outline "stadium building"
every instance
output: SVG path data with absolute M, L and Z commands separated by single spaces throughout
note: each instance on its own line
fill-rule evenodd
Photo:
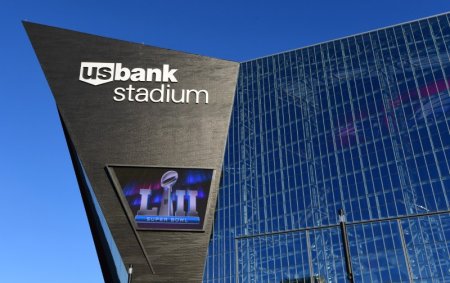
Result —
M 133 263 L 133 282 L 213 282 L 450 282 L 450 13 L 427 18 L 236 64 L 232 62 L 113 40 L 27 23 L 26 27 L 57 102 L 104 274 L 108 283 L 127 280 L 127 267 Z M 167 83 L 178 88 L 174 95 L 168 90 Z M 76 45 L 58 54 L 53 51 Z M 108 94 L 101 98 L 97 94 L 103 91 Z M 115 88 L 106 90 L 106 82 Z

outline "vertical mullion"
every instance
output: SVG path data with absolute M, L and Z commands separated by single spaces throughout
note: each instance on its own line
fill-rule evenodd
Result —
M 303 210 L 307 210 L 308 206 L 307 199 L 305 195 L 305 191 L 306 191 L 309 184 L 305 184 L 305 181 L 303 177 L 304 172 L 303 171 L 303 165 L 308 166 L 304 160 L 303 156 L 306 151 L 306 147 L 301 148 L 301 143 L 299 143 L 300 165 L 300 170 L 302 178 L 302 185 L 301 189 L 303 193 L 303 201 L 304 205 Z M 301 66 L 303 78 L 302 82 L 300 85 L 303 90 L 301 92 L 301 96 L 300 100 L 304 98 L 307 94 L 306 95 L 305 76 L 305 61 L 303 57 L 303 53 L 302 50 L 298 50 L 300 57 L 301 55 L 302 66 Z M 300 101 L 300 110 L 301 108 L 300 114 L 303 139 L 307 130 L 305 126 L 305 120 L 303 111 L 304 109 L 302 104 Z M 310 227 L 309 226 L 308 216 L 307 211 L 305 213 L 305 223 L 306 227 Z M 308 169 L 305 174 L 309 181 L 309 174 Z M 299 76 L 299 84 L 301 78 Z
M 338 176 L 336 176 L 339 186 L 338 190 L 340 195 L 341 208 L 343 208 L 345 202 L 342 188 L 343 186 L 340 176 L 342 174 L 340 166 L 338 160 L 338 153 L 337 155 L 338 150 L 336 142 L 335 129 L 337 128 L 334 124 L 332 112 L 333 114 L 333 108 L 336 108 L 336 105 L 331 105 L 330 94 L 336 96 L 334 91 L 334 87 L 335 83 L 333 77 L 333 71 L 332 67 L 331 56 L 330 56 L 330 65 L 329 63 L 330 68 L 331 86 L 332 90 L 330 93 L 327 87 L 327 102 L 330 114 L 331 134 L 333 145 L 333 151 L 332 153 L 334 156 L 336 168 L 337 168 Z M 327 53 L 330 54 L 329 46 L 332 44 L 327 44 Z M 337 71 L 338 67 L 337 62 L 334 62 Z M 333 44 L 333 51 L 335 49 Z M 336 55 L 335 51 L 334 53 L 335 57 Z
M 289 174 L 284 172 L 284 170 L 288 170 L 287 161 L 287 151 L 286 132 L 286 126 L 289 124 L 285 121 L 284 108 L 284 103 L 288 98 L 284 99 L 280 99 L 281 105 L 281 125 L 278 127 L 283 130 L 283 134 L 280 133 L 280 152 L 279 151 L 281 169 L 280 167 L 282 192 L 283 210 L 285 226 L 285 230 L 293 228 L 288 221 L 288 213 L 290 214 L 292 212 L 287 210 L 286 205 L 287 200 L 285 194 L 290 192 L 285 186 L 286 180 L 289 185 Z M 288 67 L 286 59 L 283 53 L 284 73 L 283 77 L 284 81 L 284 85 L 288 86 L 287 77 L 287 71 Z M 287 270 L 290 270 L 290 265 L 289 248 L 287 236 L 285 236 L 285 243 L 287 254 Z M 287 91 L 286 89 L 286 93 L 281 92 L 279 96 L 285 95 L 287 96 Z M 282 154 L 281 145 L 284 145 L 283 150 L 284 154 Z M 289 108 L 285 111 L 289 112 Z M 283 142 L 281 142 L 282 136 L 283 138 Z M 283 163 L 285 160 L 286 164 Z
M 327 74 L 326 67 L 326 63 L 328 60 L 329 64 L 331 64 L 331 60 L 328 52 L 327 51 L 327 56 L 325 56 L 325 53 L 324 49 L 326 45 L 320 45 L 320 47 L 322 55 L 322 69 L 324 79 L 324 83 L 325 87 L 324 88 L 327 95 L 328 97 L 329 91 L 329 81 L 330 79 Z M 332 170 L 331 169 L 331 165 L 329 161 L 329 156 L 334 154 L 333 152 L 329 152 L 329 147 L 326 140 L 326 133 L 323 134 L 323 138 L 325 141 L 325 146 L 326 150 L 325 154 L 326 160 L 329 162 L 326 162 L 326 166 L 328 166 L 328 170 L 329 174 L 328 180 L 330 184 L 330 188 L 325 188 L 328 189 L 332 189 L 332 180 L 337 176 L 332 176 L 331 174 Z M 325 125 L 326 125 L 324 116 L 324 112 L 321 113 L 322 120 L 324 127 L 324 131 L 331 131 L 334 129 L 325 129 Z M 337 210 L 336 205 L 336 201 L 334 198 L 334 194 L 333 196 L 333 200 L 334 200 L 333 204 L 335 213 Z M 321 99 L 327 100 L 327 104 L 329 105 L 329 98 L 324 98 L 322 97 Z M 324 185 L 324 187 L 326 183 L 325 180 L 325 176 L 323 173 Z M 321 93 L 322 92 L 319 85 L 319 93 Z M 328 59 L 326 60 L 323 59 L 325 57 Z M 332 134 L 329 135 L 333 138 Z M 324 166 L 324 164 L 321 165 Z
M 301 184 L 297 184 L 297 178 L 295 178 L 295 182 L 297 186 L 295 191 L 301 190 L 302 194 L 303 210 L 306 210 L 307 205 L 306 204 L 306 200 L 304 190 L 303 178 L 302 165 L 302 158 L 300 142 L 304 135 L 302 113 L 298 113 L 298 108 L 302 109 L 301 108 L 301 103 L 300 105 L 296 105 L 294 115 L 295 113 L 295 119 L 297 142 L 297 153 L 299 161 L 298 167 L 300 178 Z M 302 95 L 302 89 L 300 79 L 300 74 L 301 76 L 300 70 L 302 69 L 298 64 L 297 73 L 297 83 L 299 91 L 299 95 L 300 99 Z M 301 59 L 297 56 L 299 51 L 294 51 L 296 63 Z M 306 213 L 305 211 L 304 224 L 306 226 L 308 226 Z M 298 222 L 299 220 L 299 226 L 303 225 L 299 216 Z M 302 132 L 301 130 L 302 136 L 299 135 L 299 129 L 301 126 Z M 305 63 L 302 59 L 302 65 Z M 294 105 L 296 102 L 294 100 Z M 294 171 L 295 173 L 295 166 Z M 296 206 L 299 207 L 299 205 Z
M 259 201 L 261 197 L 260 195 L 259 184 L 257 172 L 258 164 L 258 155 L 256 143 L 257 143 L 257 136 L 261 133 L 256 133 L 256 115 L 260 113 L 256 111 L 256 107 L 255 105 L 261 91 L 260 86 L 260 65 L 259 61 L 255 61 L 254 64 L 255 65 L 252 69 L 251 75 L 251 79 L 254 85 L 256 82 L 256 89 L 253 89 L 252 96 L 248 98 L 251 102 L 251 106 L 252 108 L 251 113 L 253 121 L 252 126 L 253 135 L 251 135 L 252 140 L 251 141 L 253 150 L 251 159 L 252 158 L 254 163 L 251 169 L 253 178 L 255 195 L 256 201 L 256 225 L 258 230 L 257 233 L 265 232 L 261 229 L 260 209 L 265 209 L 259 206 Z M 257 267 L 262 264 L 263 260 L 262 253 L 262 246 L 259 241 L 258 244 L 254 249 L 258 251 L 258 255 L 255 258 L 255 268 L 260 271 L 258 273 L 255 269 L 255 274 L 256 278 L 261 278 L 262 274 L 262 268 Z
M 297 212 L 297 220 L 294 216 L 294 211 L 298 211 L 299 207 L 298 200 L 298 187 L 297 180 L 296 176 L 292 176 L 294 183 L 294 188 L 290 188 L 290 191 L 295 191 L 295 201 L 296 203 L 295 210 L 292 209 L 293 205 L 291 203 L 292 215 L 291 213 L 292 221 L 292 226 L 295 230 L 295 228 L 299 228 L 300 224 L 300 220 L 298 218 L 299 216 Z M 295 129 L 295 133 L 297 137 L 295 140 L 298 144 L 299 139 L 298 135 L 297 120 L 297 108 L 295 104 L 295 100 L 293 98 L 292 103 L 294 106 L 294 113 L 291 113 L 290 108 L 288 112 L 290 124 L 293 123 L 296 125 Z M 295 89 L 294 86 L 295 85 L 294 80 L 294 73 L 292 67 L 293 65 L 292 60 L 292 56 L 293 52 L 289 52 L 289 62 L 291 73 L 291 82 L 293 90 Z M 293 164 L 291 164 L 292 170 L 296 175 L 295 169 L 296 165 L 294 155 L 295 154 L 294 149 L 294 142 L 291 142 L 290 147 L 290 151 L 292 156 L 292 160 Z M 291 131 L 292 127 L 290 125 L 289 129 L 291 132 L 291 138 L 295 134 Z M 288 184 L 290 184 L 290 177 L 287 173 L 288 179 Z M 292 123 L 292 118 L 294 120 Z M 291 202 L 293 201 L 291 198 Z M 293 138 L 290 139 L 293 140 Z
M 405 256 L 405 260 L 407 265 L 407 270 L 408 278 L 411 283 L 413 282 L 414 277 L 411 266 L 410 259 L 408 253 L 408 251 L 404 235 L 403 228 L 401 224 L 401 220 L 399 219 L 396 220 L 399 231 L 403 252 Z
M 320 224 L 323 225 L 324 223 L 324 216 L 326 217 L 326 224 L 329 224 L 328 199 L 326 195 L 326 191 L 324 179 L 324 171 L 322 161 L 323 154 L 321 150 L 320 143 L 320 134 L 318 129 L 319 125 L 318 114 L 318 108 L 321 103 L 320 97 L 321 91 L 321 81 L 319 77 L 319 72 L 321 71 L 319 68 L 319 64 L 323 66 L 323 58 L 321 52 L 316 52 L 316 48 L 322 49 L 320 45 L 313 48 L 313 52 L 315 60 L 316 69 L 315 70 L 317 85 L 317 93 L 314 93 L 313 97 L 314 111 L 314 117 L 316 125 L 315 139 L 317 140 L 318 156 L 316 156 L 315 151 L 313 158 L 315 165 L 316 176 L 315 176 L 318 195 L 321 196 L 319 188 L 320 188 L 320 182 L 324 188 L 323 203 L 319 200 L 319 212 L 321 213 L 320 217 Z M 321 180 L 318 179 L 317 174 L 318 171 L 321 171 Z M 323 209 L 326 211 L 326 216 L 322 214 Z M 324 206 L 324 208 L 321 207 Z
M 264 113 L 264 122 L 265 128 L 264 134 L 261 135 L 261 141 L 263 152 L 261 156 L 262 164 L 262 183 L 263 195 L 264 199 L 271 198 L 270 190 L 267 187 L 270 182 L 266 182 L 266 178 L 268 178 L 269 171 L 268 164 L 268 158 L 269 150 L 267 138 L 270 127 L 266 122 L 266 117 L 270 108 L 265 102 L 265 96 L 270 95 L 270 92 L 266 91 L 266 86 L 265 81 L 263 81 L 262 90 L 261 94 L 263 99 L 262 104 L 260 103 L 261 107 L 264 108 L 262 113 Z M 264 213 L 269 223 L 268 228 L 266 225 L 266 230 L 269 231 L 273 229 L 271 223 L 272 215 L 271 207 L 266 208 Z M 272 71 L 266 63 L 268 59 L 260 59 L 261 64 L 268 73 Z M 265 260 L 266 268 L 265 268 L 267 277 L 269 275 L 270 267 L 268 260 Z M 267 78 L 267 82 L 269 82 L 269 78 Z M 269 205 L 271 202 L 269 200 Z M 268 211 L 270 212 L 268 215 Z

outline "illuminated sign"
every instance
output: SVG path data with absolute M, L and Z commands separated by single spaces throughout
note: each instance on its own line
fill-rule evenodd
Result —
M 203 230 L 204 219 L 207 208 L 210 188 L 213 175 L 213 169 L 179 168 L 143 167 L 125 166 L 109 166 L 108 169 L 114 180 L 122 202 L 128 210 L 127 213 L 134 223 L 137 229 L 144 230 Z
M 80 81 L 96 86 L 114 81 L 127 82 L 125 81 L 138 82 L 160 82 L 162 86 L 155 88 L 135 87 L 132 83 L 125 87 L 118 87 L 114 89 L 113 101 L 120 102 L 126 101 L 131 102 L 140 102 L 167 103 L 172 102 L 176 104 L 188 104 L 193 101 L 198 105 L 202 99 L 206 105 L 209 103 L 209 94 L 207 90 L 183 89 L 177 91 L 171 87 L 170 83 L 177 83 L 178 81 L 175 74 L 179 69 L 173 69 L 167 64 L 163 64 L 161 68 L 131 68 L 125 67 L 120 63 L 90 62 L 81 62 L 79 76 Z

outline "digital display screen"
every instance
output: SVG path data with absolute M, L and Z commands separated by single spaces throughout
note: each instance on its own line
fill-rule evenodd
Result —
M 141 230 L 196 230 L 203 231 L 203 227 L 208 201 L 211 183 L 213 175 L 213 169 L 179 168 L 143 167 L 119 166 L 109 166 L 110 171 L 115 175 L 122 194 L 122 200 L 127 203 L 137 228 Z

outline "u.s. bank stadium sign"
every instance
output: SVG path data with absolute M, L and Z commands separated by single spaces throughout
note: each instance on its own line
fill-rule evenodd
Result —
M 117 87 L 113 90 L 113 100 L 117 102 L 122 102 L 126 101 L 130 102 L 149 103 L 165 103 L 186 104 L 193 103 L 197 104 L 202 103 L 209 104 L 209 94 L 207 90 L 203 89 L 176 89 L 172 84 L 179 83 L 176 75 L 177 69 L 173 69 L 167 64 L 163 64 L 161 68 L 129 68 L 120 63 L 90 62 L 81 62 L 79 80 L 94 86 L 105 84 L 113 81 L 124 82 L 129 82 L 128 85 Z M 138 87 L 132 84 L 141 82 L 152 82 L 161 83 L 159 87 L 154 88 Z

